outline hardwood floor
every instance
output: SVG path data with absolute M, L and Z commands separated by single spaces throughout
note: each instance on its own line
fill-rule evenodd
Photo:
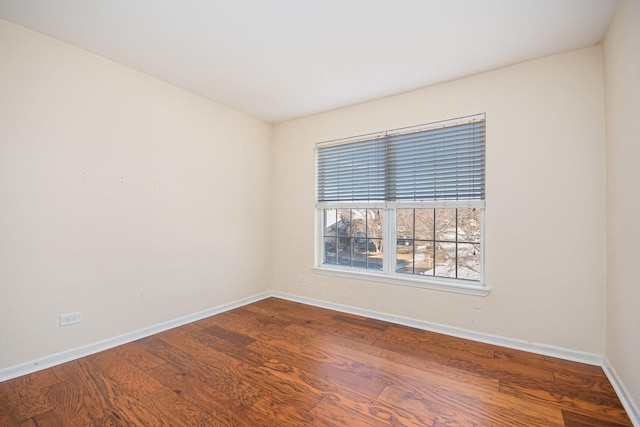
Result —
M 631 422 L 601 368 L 451 337 L 274 298 L 270 298 L 169 331 L 46 370 L 0 383 L 0 426 L 277 426 L 631 426 Z

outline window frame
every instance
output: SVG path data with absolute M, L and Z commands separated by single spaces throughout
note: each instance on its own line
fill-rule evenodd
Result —
M 313 271 L 323 274 L 354 279 L 380 282 L 408 286 L 447 291 L 480 296 L 487 296 L 490 291 L 485 282 L 485 198 L 480 199 L 460 200 L 400 201 L 317 201 L 315 212 L 315 230 L 314 237 L 315 245 L 314 264 Z M 480 281 L 405 273 L 396 271 L 396 245 L 385 243 L 397 241 L 396 214 L 396 209 L 419 209 L 422 208 L 477 208 L 480 212 Z M 324 238 L 325 234 L 324 225 L 325 209 L 381 209 L 383 216 L 383 232 L 382 236 L 383 246 L 383 270 L 374 270 L 356 267 L 328 264 L 324 264 Z M 335 145 L 362 140 L 367 137 L 383 134 L 377 133 L 371 135 L 348 138 L 338 141 L 333 141 L 327 144 Z M 441 123 L 457 122 L 479 117 L 485 118 L 484 114 L 446 121 Z M 405 130 L 424 127 L 430 125 L 419 125 Z M 316 173 L 316 192 L 318 188 L 318 177 Z

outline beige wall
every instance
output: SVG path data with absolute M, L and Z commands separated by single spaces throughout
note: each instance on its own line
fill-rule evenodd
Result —
M 0 20 L 0 369 L 149 326 L 268 290 L 268 251 L 271 125 L 206 100 L 122 66 Z M 82 324 L 59 328 L 58 315 L 81 310 Z
M 606 102 L 607 144 L 607 199 L 608 229 L 607 239 L 608 280 L 606 332 L 606 355 L 635 401 L 640 403 L 640 281 L 638 277 L 639 268 L 640 218 L 640 51 L 640 2 L 627 0 L 622 2 L 606 37 L 604 46 Z
M 594 47 L 538 60 L 384 99 L 276 125 L 274 133 L 273 171 L 274 195 L 273 211 L 275 262 L 272 281 L 275 288 L 285 292 L 506 337 L 601 354 L 604 350 L 605 246 L 605 142 L 602 60 L 601 47 Z M 487 113 L 486 281 L 492 292 L 487 298 L 322 275 L 311 271 L 314 260 L 314 146 L 316 142 L 475 114 Z M 297 274 L 307 274 L 308 283 L 297 282 Z

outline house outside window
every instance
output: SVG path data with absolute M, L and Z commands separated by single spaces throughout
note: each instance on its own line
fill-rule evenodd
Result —
M 316 269 L 323 273 L 450 290 L 475 294 L 486 294 L 483 270 L 484 257 L 483 226 L 485 202 L 485 115 L 481 114 L 462 118 L 317 144 L 317 231 Z

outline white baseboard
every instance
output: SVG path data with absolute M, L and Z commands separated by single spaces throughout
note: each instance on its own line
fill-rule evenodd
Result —
M 616 371 L 606 356 L 602 367 L 605 373 L 620 399 L 622 404 L 624 407 L 634 426 L 640 427 L 640 409 L 636 403 L 631 397 L 628 391 L 621 380 Z
M 434 332 L 505 347 L 588 364 L 602 367 L 617 393 L 635 427 L 640 427 L 640 412 L 611 364 L 605 357 L 600 355 L 488 334 L 463 329 L 356 307 L 303 297 L 275 291 L 270 291 L 215 307 L 152 326 L 87 345 L 0 370 L 0 382 L 48 368 L 146 337 L 214 315 L 270 297 L 275 297 L 309 305 L 362 316 Z
M 271 293 L 267 292 L 194 313 L 149 327 L 69 350 L 17 365 L 2 369 L 0 369 L 0 382 L 4 381 L 51 367 L 74 360 L 143 338 L 217 314 L 255 302 L 271 296 Z

